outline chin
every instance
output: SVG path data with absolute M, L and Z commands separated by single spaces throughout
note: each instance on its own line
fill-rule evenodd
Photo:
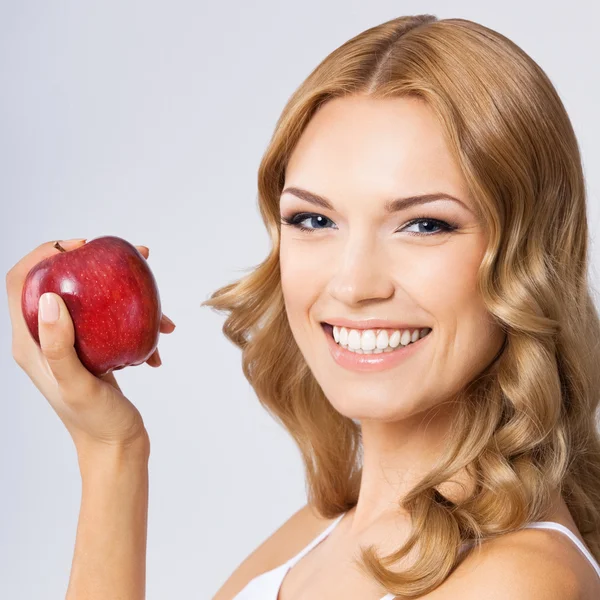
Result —
M 386 385 L 374 386 L 364 389 L 359 385 L 353 385 L 351 390 L 338 386 L 329 393 L 323 388 L 326 396 L 333 407 L 341 414 L 353 420 L 394 421 L 406 419 L 430 407 L 422 393 L 412 394 L 408 392 L 402 392 L 395 389 L 390 391 Z

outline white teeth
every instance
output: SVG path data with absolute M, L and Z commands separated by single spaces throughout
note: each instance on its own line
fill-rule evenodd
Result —
M 348 334 L 348 348 L 356 350 L 361 348 L 361 334 L 356 330 L 350 330 Z
M 397 330 L 390 336 L 389 342 L 389 346 L 393 348 L 395 348 L 399 345 L 400 341 L 400 332 L 401 331 Z
M 388 345 L 389 341 L 388 334 L 386 330 L 381 330 L 377 336 L 377 344 L 376 342 L 377 349 L 384 349 L 389 346 Z
M 409 344 L 411 340 L 411 334 L 410 330 L 404 330 L 402 333 L 401 337 L 400 342 L 403 346 L 405 346 Z
M 360 338 L 360 348 L 363 350 L 374 350 L 376 347 L 376 333 L 372 330 L 366 330 Z
M 346 346 L 348 343 L 348 330 L 344 328 L 342 328 L 339 332 L 339 343 L 342 345 Z
M 388 352 L 392 351 L 399 346 L 405 346 L 418 340 L 428 334 L 432 329 L 426 328 L 412 330 L 395 330 L 390 336 L 386 329 L 376 330 L 360 330 L 348 329 L 344 327 L 333 326 L 333 337 L 336 342 L 351 351 L 359 353 L 375 353 Z

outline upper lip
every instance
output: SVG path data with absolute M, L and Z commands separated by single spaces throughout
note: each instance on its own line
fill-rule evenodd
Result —
M 324 319 L 323 322 L 341 327 L 344 327 L 348 329 L 374 329 L 378 328 L 383 329 L 396 329 L 400 330 L 429 328 L 428 326 L 403 323 L 382 319 L 377 319 L 353 320 L 336 317 L 331 317 L 333 318 Z

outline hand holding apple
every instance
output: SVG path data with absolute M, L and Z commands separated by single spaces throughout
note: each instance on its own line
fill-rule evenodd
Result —
M 55 264 L 75 266 L 62 272 L 47 270 L 53 259 L 64 259 L 85 249 L 84 239 L 60 243 L 61 250 L 52 242 L 43 244 L 20 260 L 5 276 L 12 329 L 12 350 L 14 358 L 50 403 L 71 434 L 78 449 L 82 444 L 127 446 L 139 442 L 144 446 L 148 441 L 142 418 L 138 410 L 121 392 L 112 372 L 129 364 L 139 364 L 144 361 L 157 366 L 157 332 L 171 333 L 175 326 L 160 313 L 160 305 L 156 294 L 154 309 L 158 308 L 158 325 L 154 321 L 156 312 L 143 313 L 145 309 L 133 300 L 119 302 L 119 294 L 125 294 L 127 289 L 151 290 L 153 286 L 136 288 L 132 281 L 147 281 L 147 271 L 139 266 L 146 263 L 147 249 L 133 246 L 122 240 L 130 249 L 116 256 L 132 265 L 133 276 L 118 268 L 119 260 L 110 261 L 110 251 L 106 245 L 91 263 L 95 266 L 90 273 L 81 262 Z M 25 292 L 25 281 L 31 271 L 38 274 L 39 282 L 32 276 L 32 287 L 46 281 L 60 286 L 50 295 L 58 301 L 58 319 L 54 322 L 45 323 L 36 309 L 35 328 L 26 319 L 22 300 L 29 298 Z M 106 345 L 107 338 L 100 336 L 100 345 L 95 347 L 90 337 L 86 338 L 86 359 L 93 368 L 106 373 L 95 376 L 81 361 L 76 350 L 76 326 L 64 297 L 69 302 L 76 300 L 78 324 L 86 336 L 91 336 L 93 327 L 112 327 L 120 336 L 113 345 Z M 67 294 L 75 290 L 81 293 L 82 287 L 72 287 L 78 282 L 86 283 L 86 271 L 91 279 L 94 272 L 105 272 L 108 279 L 111 268 L 117 270 L 124 280 L 113 296 L 107 296 L 107 289 L 84 288 L 95 297 L 90 300 Z M 145 338 L 137 334 L 135 315 L 149 314 L 150 331 Z M 121 306 L 120 310 L 132 313 L 129 318 L 119 318 L 115 305 Z M 125 355 L 130 339 L 137 343 L 137 350 Z M 108 274 L 97 261 L 100 255 L 107 260 Z M 108 312 L 112 321 L 101 318 Z M 92 307 L 98 311 L 94 321 Z M 110 238 L 115 245 L 120 238 Z M 45 291 L 40 284 L 39 295 Z M 112 356 L 107 348 L 116 350 Z M 132 327 L 123 329 L 123 323 Z M 123 249 L 120 241 L 116 248 Z M 39 264 L 45 268 L 34 269 Z M 127 330 L 133 337 L 128 338 Z
M 75 331 L 75 349 L 83 365 L 94 375 L 100 375 L 129 366 L 142 364 L 153 354 L 158 343 L 162 313 L 157 284 L 146 260 L 132 244 L 116 236 L 103 236 L 95 239 L 69 252 L 65 251 L 57 241 L 54 247 L 60 251 L 34 265 L 24 281 L 22 296 L 22 309 L 29 331 L 39 345 L 38 306 L 41 295 L 47 291 L 62 296 L 72 318 Z

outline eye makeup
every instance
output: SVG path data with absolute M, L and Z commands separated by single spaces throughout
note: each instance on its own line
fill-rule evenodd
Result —
M 402 231 L 407 228 L 415 225 L 438 228 L 434 231 L 418 232 L 406 232 L 410 235 L 423 236 L 430 236 L 450 233 L 460 228 L 457 223 L 443 220 L 424 215 L 412 219 L 398 231 Z M 287 216 L 281 215 L 281 224 L 295 228 L 303 232 L 310 233 L 320 229 L 330 229 L 330 227 L 307 227 L 301 224 L 307 221 L 320 222 L 321 224 L 332 223 L 331 219 L 318 213 L 304 212 L 297 212 Z

